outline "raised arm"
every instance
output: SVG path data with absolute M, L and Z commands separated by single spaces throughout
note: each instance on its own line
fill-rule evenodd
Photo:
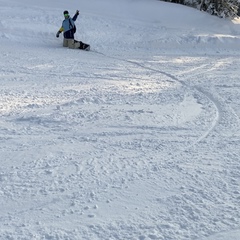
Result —
M 79 14 L 79 10 L 78 9 L 72 19 L 73 21 L 77 21 L 76 20 Z

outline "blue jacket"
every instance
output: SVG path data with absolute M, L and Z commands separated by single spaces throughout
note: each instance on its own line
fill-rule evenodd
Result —
M 74 39 L 74 31 L 75 23 L 74 23 L 76 20 L 78 16 L 78 14 L 75 14 L 73 18 L 70 18 L 70 17 L 63 20 L 62 25 L 62 26 L 59 30 L 59 32 L 64 32 L 64 38 L 70 39 Z

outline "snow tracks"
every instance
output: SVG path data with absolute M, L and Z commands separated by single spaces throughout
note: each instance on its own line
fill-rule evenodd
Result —
M 202 57 L 156 57 L 152 59 L 134 59 L 122 60 L 110 58 L 93 52 L 81 53 L 83 57 L 79 60 L 79 52 L 64 49 L 48 50 L 50 55 L 40 50 L 31 55 L 22 49 L 20 56 L 6 49 L 3 54 L 6 61 L 1 62 L 3 85 L 1 89 L 1 148 L 1 166 L 0 171 L 2 215 L 0 219 L 1 229 L 0 233 L 2 238 L 69 239 L 175 239 L 195 239 L 210 235 L 221 230 L 228 231 L 239 227 L 239 168 L 238 164 L 239 124 L 239 105 L 237 75 L 231 75 L 238 60 L 234 58 Z M 75 64 L 65 59 L 70 59 L 66 53 L 70 54 Z M 8 69 L 9 57 L 14 60 Z

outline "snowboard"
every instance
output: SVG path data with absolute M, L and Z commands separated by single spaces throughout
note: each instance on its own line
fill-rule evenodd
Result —
M 80 42 L 80 46 L 79 49 L 87 51 L 90 51 L 90 45 L 82 42 L 80 40 L 79 44 Z

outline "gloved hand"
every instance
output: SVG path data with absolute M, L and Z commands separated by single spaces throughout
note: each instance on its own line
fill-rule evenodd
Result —
M 78 11 L 77 9 L 76 14 L 79 15 L 79 10 Z
M 56 35 L 57 39 L 58 38 L 61 32 L 59 30 Z

